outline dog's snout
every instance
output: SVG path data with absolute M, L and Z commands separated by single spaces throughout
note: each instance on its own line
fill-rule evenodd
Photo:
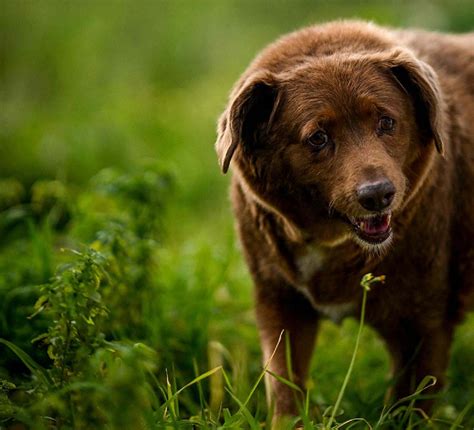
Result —
M 387 179 L 386 179 L 375 182 L 365 183 L 357 188 L 357 198 L 362 207 L 370 211 L 380 211 L 388 207 L 391 203 L 395 195 L 395 188 L 392 182 Z

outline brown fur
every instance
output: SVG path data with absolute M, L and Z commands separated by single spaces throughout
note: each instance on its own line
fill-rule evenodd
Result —
M 365 273 L 384 274 L 387 282 L 374 286 L 368 297 L 367 320 L 384 339 L 392 357 L 396 397 L 408 395 L 426 374 L 438 378 L 437 389 L 443 386 L 453 330 L 474 303 L 474 147 L 472 127 L 474 120 L 474 34 L 446 35 L 417 31 L 384 29 L 364 22 L 337 22 L 303 29 L 279 39 L 264 50 L 247 69 L 231 93 L 229 104 L 220 119 L 216 149 L 224 173 L 233 162 L 232 201 L 245 256 L 255 283 L 257 318 L 265 360 L 269 357 L 282 330 L 289 332 L 295 382 L 304 386 L 319 320 L 325 314 L 359 316 L 362 292 L 358 282 Z M 381 178 L 389 179 L 396 189 L 391 206 L 393 236 L 381 245 L 370 245 L 358 239 L 346 218 L 363 217 L 370 213 L 358 203 L 356 191 L 361 184 Z M 293 391 L 274 379 L 272 385 L 277 415 L 297 413 Z M 308 142 L 309 135 L 323 128 L 331 138 L 330 144 L 317 152 Z M 284 348 L 280 345 L 270 367 L 275 373 L 289 377 Z M 378 119 L 384 114 L 396 119 L 394 131 L 377 132 Z

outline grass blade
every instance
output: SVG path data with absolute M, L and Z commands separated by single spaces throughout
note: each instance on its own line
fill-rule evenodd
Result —
M 52 383 L 49 378 L 44 368 L 43 368 L 37 363 L 24 351 L 19 347 L 12 343 L 7 340 L 0 338 L 0 344 L 2 344 L 9 348 L 24 364 L 40 381 L 48 387 L 52 387 Z
M 458 428 L 458 427 L 462 428 L 461 424 L 464 418 L 467 414 L 472 407 L 473 409 L 474 403 L 474 401 L 470 401 L 457 417 L 456 419 L 452 424 L 449 430 L 454 430 Z

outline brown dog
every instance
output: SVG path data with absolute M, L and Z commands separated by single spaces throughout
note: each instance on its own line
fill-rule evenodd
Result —
M 367 305 L 367 320 L 385 340 L 393 360 L 393 371 L 396 376 L 395 396 L 407 396 L 426 374 L 436 376 L 438 389 L 443 384 L 454 327 L 474 303 L 474 132 L 474 34 L 454 35 L 384 29 L 368 23 L 343 21 L 310 27 L 285 36 L 266 48 L 247 69 L 232 91 L 229 104 L 219 121 L 216 149 L 224 173 L 233 159 L 232 201 L 245 256 L 256 286 L 257 318 L 265 360 L 272 353 L 282 330 L 289 332 L 294 380 L 304 385 L 320 317 L 359 316 L 362 292 L 358 282 L 365 273 L 386 274 L 386 284 L 373 286 Z M 297 413 L 293 391 L 274 379 L 272 385 L 277 415 Z M 288 377 L 284 346 L 279 347 L 270 365 L 272 372 Z

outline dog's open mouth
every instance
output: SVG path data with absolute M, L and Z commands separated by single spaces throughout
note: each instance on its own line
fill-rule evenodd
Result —
M 353 227 L 358 237 L 364 241 L 373 244 L 380 244 L 387 240 L 391 235 L 392 232 L 390 224 L 391 220 L 391 213 L 383 214 L 359 218 L 349 217 L 349 220 Z

